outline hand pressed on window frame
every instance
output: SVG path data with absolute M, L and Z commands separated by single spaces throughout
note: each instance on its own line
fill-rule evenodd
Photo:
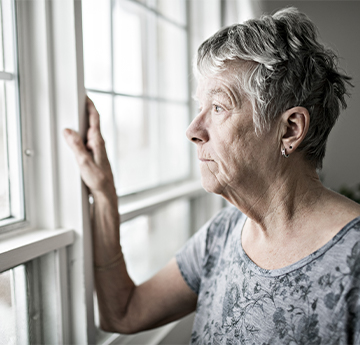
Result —
M 87 131 L 87 141 L 85 145 L 79 133 L 69 128 L 64 129 L 63 134 L 68 144 L 74 153 L 80 169 L 81 176 L 84 182 L 89 188 L 94 195 L 98 193 L 104 193 L 114 190 L 114 181 L 110 165 L 105 148 L 105 142 L 102 136 L 100 128 L 100 119 L 99 114 L 90 98 L 87 96 L 86 105 L 86 112 L 89 119 L 89 127 Z

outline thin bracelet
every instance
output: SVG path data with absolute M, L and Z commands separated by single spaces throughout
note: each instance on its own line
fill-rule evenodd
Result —
M 123 257 L 123 253 L 120 251 L 110 262 L 104 265 L 99 266 L 95 265 L 94 264 L 94 269 L 98 271 L 105 271 L 118 265 L 124 259 Z

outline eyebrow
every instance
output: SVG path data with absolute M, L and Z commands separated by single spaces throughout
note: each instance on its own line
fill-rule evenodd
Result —
M 210 89 L 208 92 L 209 95 L 215 95 L 221 93 L 226 94 L 225 91 L 224 91 L 220 88 L 216 88 L 218 89 Z
M 218 89 L 211 89 L 208 91 L 208 95 L 211 96 L 217 95 L 220 94 L 226 97 L 231 104 L 233 104 L 233 100 L 232 97 L 228 96 L 230 95 L 222 89 L 220 88 L 216 88 Z
M 225 96 L 232 105 L 237 104 L 237 98 L 232 98 L 235 97 L 236 96 L 231 95 L 230 95 L 222 89 L 221 88 L 218 88 L 214 89 L 210 89 L 207 93 L 208 96 L 212 96 L 214 95 L 221 94 Z M 192 97 L 193 100 L 198 102 L 199 100 L 199 99 L 196 94 L 193 94 Z M 232 97 L 230 96 L 234 96 Z

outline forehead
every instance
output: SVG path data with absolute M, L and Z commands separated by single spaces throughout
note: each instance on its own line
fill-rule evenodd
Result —
M 196 93 L 195 98 L 202 101 L 207 99 L 220 98 L 225 98 L 235 105 L 236 104 L 240 103 L 241 98 L 241 91 L 238 80 L 234 76 L 230 71 L 225 71 L 215 75 L 204 77 L 200 77 L 198 80 L 198 84 Z
M 198 85 L 197 92 L 196 96 L 213 95 L 221 95 L 220 90 L 233 92 L 232 93 L 238 97 L 235 98 L 243 98 L 239 96 L 245 96 L 245 93 L 242 87 L 242 80 L 244 76 L 249 69 L 252 61 L 238 60 L 225 61 L 222 67 L 222 70 L 217 72 L 211 71 L 210 69 L 206 69 L 203 75 L 198 74 L 197 77 Z

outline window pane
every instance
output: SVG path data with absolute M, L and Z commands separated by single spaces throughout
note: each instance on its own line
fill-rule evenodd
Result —
M 0 80 L 0 219 L 6 218 L 10 216 L 9 191 L 9 180 L 8 167 L 7 148 L 6 125 L 5 103 L 4 94 L 4 82 Z
M 159 96 L 162 98 L 174 100 L 187 101 L 188 97 L 188 81 L 187 58 L 186 35 L 186 31 L 166 22 L 160 18 L 158 21 L 158 68 L 159 74 L 158 78 Z
M 186 200 L 179 200 L 171 203 L 155 212 L 149 216 L 146 215 L 138 217 L 121 225 L 121 242 L 129 274 L 136 284 L 140 284 L 151 277 L 165 265 L 174 256 L 176 252 L 185 242 L 190 235 L 189 230 L 189 202 Z
M 157 0 L 157 10 L 166 17 L 179 23 L 179 24 L 186 25 L 186 7 L 185 0 Z
M 186 137 L 185 133 L 189 123 L 188 118 L 188 107 L 185 105 L 180 105 L 168 103 L 159 103 L 159 133 L 158 137 L 159 157 L 159 172 L 161 183 L 177 180 L 188 177 L 190 168 L 189 147 L 190 143 Z
M 1 3 L 0 1 L 0 71 L 3 71 L 4 67 L 3 54 L 3 22 L 2 18 L 3 14 Z
M 15 45 L 14 26 L 15 28 L 14 21 L 15 16 L 14 13 L 14 5 L 13 0 L 1 0 L 2 28 L 2 37 L 4 46 L 3 50 L 4 64 L 4 70 L 11 73 L 14 73 L 16 64 L 15 59 Z
M 16 344 L 16 339 L 15 316 L 15 310 L 13 302 L 12 286 L 11 279 L 11 271 L 6 271 L 0 274 L 0 335 L 1 333 L 0 341 L 0 345 L 5 345 Z
M 143 83 L 144 85 L 143 72 L 142 57 L 145 53 L 144 49 L 146 30 L 146 15 L 145 10 L 138 5 L 128 1 L 115 1 L 113 12 L 114 52 L 114 83 L 115 91 L 119 93 L 142 95 L 144 92 Z
M 18 77 L 17 72 L 17 62 L 15 38 L 15 13 L 13 0 L 1 0 L 1 7 L 2 34 L 3 46 L 3 57 L 4 71 L 7 72 L 6 80 L 0 80 L 0 185 L 0 216 L 1 226 L 24 218 L 22 161 L 21 138 L 21 132 L 19 110 Z M 10 218 L 5 221 L 4 218 Z
M 172 181 L 187 177 L 189 172 L 189 146 L 185 134 L 188 123 L 188 109 L 186 105 L 179 105 L 163 102 L 158 102 L 119 96 L 115 100 L 115 113 L 118 145 L 117 150 L 118 175 L 115 177 L 118 193 L 122 195 L 157 186 Z
M 0 345 L 24 344 L 28 342 L 27 310 L 26 297 L 26 283 L 24 266 L 19 266 L 15 268 L 1 273 L 0 274 Z
M 115 113 L 118 143 L 117 150 L 117 160 L 119 168 L 119 175 L 115 177 L 117 188 L 119 194 L 126 194 L 155 186 L 158 182 L 157 165 L 158 158 L 157 141 L 157 115 L 154 110 L 154 102 L 140 99 L 119 96 L 115 98 Z
M 111 16 L 110 0 L 87 0 L 82 2 L 83 20 L 83 30 L 84 62 L 85 84 L 87 88 L 91 88 L 103 90 L 112 90 L 111 61 L 111 35 L 110 14 Z
M 146 95 L 168 99 L 186 101 L 188 97 L 187 82 L 188 84 L 186 30 L 168 22 L 135 3 L 127 1 L 117 0 L 113 11 L 114 39 L 114 84 L 115 92 L 134 95 Z
M 6 96 L 5 104 L 7 132 L 8 163 L 9 178 L 10 208 L 11 217 L 15 220 L 24 219 L 24 203 L 22 169 L 21 131 L 18 103 L 18 99 L 17 80 L 5 81 L 5 98 Z

